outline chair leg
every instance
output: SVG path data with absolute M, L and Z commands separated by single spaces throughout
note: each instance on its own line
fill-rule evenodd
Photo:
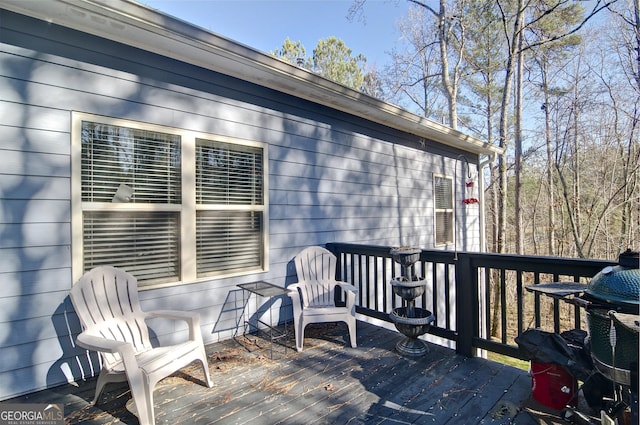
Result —
M 97 405 L 99 398 L 103 391 L 106 384 L 109 382 L 107 374 L 105 370 L 102 370 L 97 380 L 95 394 L 94 398 L 91 403 L 93 405 Z
M 304 326 L 305 328 L 303 321 L 299 321 L 298 323 L 294 323 L 295 330 L 296 348 L 298 352 L 302 352 L 303 347 L 304 333 Z
M 148 382 L 149 378 L 139 371 L 136 373 L 132 373 L 133 376 L 129 376 L 129 383 L 133 399 L 135 404 L 140 425 L 155 425 L 155 422 L 153 406 L 153 386 Z
M 351 345 L 352 348 L 357 348 L 356 335 L 356 322 L 354 317 L 353 319 L 349 319 L 347 322 L 347 326 L 348 326 Z
M 201 352 L 201 356 L 199 360 L 202 366 L 206 384 L 209 388 L 213 388 L 213 383 L 211 379 L 207 361 L 206 352 L 203 345 Z
M 106 385 L 113 382 L 122 382 L 127 380 L 126 374 L 122 373 L 111 373 L 105 369 L 102 369 L 98 377 L 96 384 L 95 396 L 91 403 L 93 405 L 97 405 L 99 399 Z

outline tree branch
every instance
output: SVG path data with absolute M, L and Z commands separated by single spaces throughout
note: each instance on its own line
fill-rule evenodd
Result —
M 431 12 L 434 16 L 439 17 L 439 13 L 437 12 L 427 4 L 417 0 L 407 0 L 408 2 L 413 3 L 426 9 Z
M 601 0 L 598 0 L 591 12 L 585 18 L 581 23 L 571 30 L 563 34 L 558 35 L 529 44 L 522 49 L 522 53 L 535 47 L 559 40 L 567 37 L 577 32 L 592 18 L 603 9 L 609 8 L 612 4 L 617 2 L 617 0 L 612 0 L 607 2 L 600 6 Z M 555 8 L 555 7 L 544 12 L 541 16 L 524 26 L 522 30 L 524 30 L 539 20 L 544 16 L 552 12 Z

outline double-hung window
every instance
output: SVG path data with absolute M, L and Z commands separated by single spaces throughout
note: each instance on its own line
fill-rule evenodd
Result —
M 227 271 L 240 270 L 248 266 L 254 269 L 261 266 L 264 253 L 261 248 L 263 239 L 265 194 L 264 189 L 264 159 L 263 148 L 218 142 L 214 140 L 196 139 L 196 256 L 197 276 L 203 276 Z
M 454 213 L 453 202 L 453 183 L 451 178 L 435 175 L 434 176 L 433 184 L 434 190 L 435 234 L 435 245 L 442 245 L 453 242 Z
M 268 260 L 266 175 L 267 153 L 264 144 L 142 123 L 74 113 L 73 120 L 73 152 L 72 195 L 73 203 L 72 244 L 74 281 L 95 266 L 110 265 L 124 269 L 136 276 L 140 286 L 169 285 L 213 276 L 219 277 L 267 270 Z

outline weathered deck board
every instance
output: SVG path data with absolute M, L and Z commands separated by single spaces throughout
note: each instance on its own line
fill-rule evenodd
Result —
M 530 379 L 524 371 L 479 358 L 465 358 L 444 347 L 431 345 L 429 354 L 418 358 L 406 358 L 395 353 L 395 344 L 401 337 L 398 333 L 358 321 L 358 349 L 349 347 L 346 326 L 340 324 L 310 325 L 307 329 L 303 354 L 290 349 L 284 354 L 278 345 L 274 359 L 269 358 L 268 345 L 264 339 L 254 335 L 207 346 L 209 363 L 215 387 L 210 390 L 202 385 L 202 371 L 194 365 L 159 383 L 153 395 L 157 424 L 316 424 L 512 424 L 529 425 L 542 423 L 526 411 L 520 411 L 514 419 L 502 414 L 502 406 L 520 406 L 530 398 Z M 39 403 L 64 403 L 67 424 L 138 424 L 137 418 L 131 413 L 133 404 L 126 384 L 108 386 L 98 407 L 91 406 L 95 381 L 91 380 L 32 394 L 9 401 Z

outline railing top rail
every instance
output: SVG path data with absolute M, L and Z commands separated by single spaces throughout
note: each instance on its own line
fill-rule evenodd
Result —
M 341 243 L 333 242 L 325 244 L 328 249 L 333 252 L 356 253 L 362 255 L 368 255 L 391 258 L 390 250 L 394 246 L 370 245 L 366 245 L 347 243 Z M 454 252 L 441 250 L 428 250 L 422 249 L 421 257 L 421 261 L 429 261 L 443 263 L 455 263 Z
M 513 270 L 554 274 L 574 274 L 587 277 L 593 276 L 604 267 L 617 264 L 615 261 L 607 260 L 573 258 L 550 256 L 537 256 L 509 254 L 466 252 L 458 252 L 457 256 L 468 256 L 473 267 L 498 267 Z M 333 242 L 326 245 L 329 249 L 336 252 L 345 252 L 384 257 L 390 257 L 389 251 L 392 246 L 370 245 Z M 421 261 L 444 263 L 455 263 L 455 253 L 451 251 L 437 250 L 428 250 L 422 249 Z
M 545 256 L 535 256 L 508 254 L 480 253 L 464 253 L 470 256 L 472 266 L 477 267 L 484 267 L 501 268 L 526 272 L 534 272 L 550 274 L 569 275 L 567 274 L 587 277 L 591 277 L 607 266 L 617 264 L 616 262 L 608 260 L 604 260 L 573 258 Z
M 326 244 L 327 249 L 333 252 L 335 251 L 340 252 L 351 252 L 360 254 L 365 255 L 369 255 L 386 256 L 391 257 L 390 252 L 391 246 L 373 245 L 367 245 L 348 243 L 331 242 Z

